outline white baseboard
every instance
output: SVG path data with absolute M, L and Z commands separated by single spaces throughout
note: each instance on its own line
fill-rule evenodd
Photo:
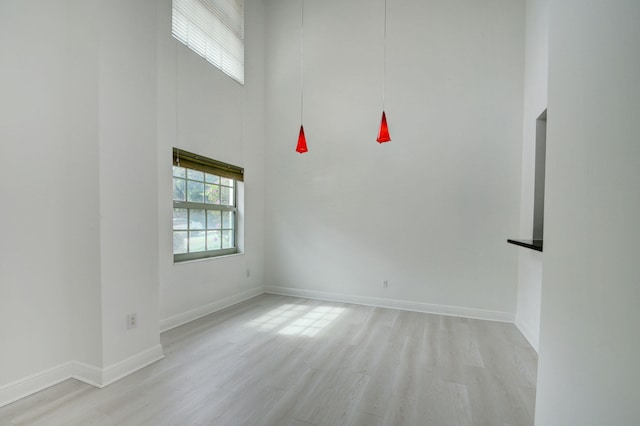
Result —
M 513 323 L 515 318 L 514 313 L 450 306 L 381 298 L 318 291 L 276 286 L 265 286 L 265 293 L 314 299 L 337 302 L 348 303 L 396 309 L 443 315 L 495 321 Z
M 157 345 L 127 359 L 103 369 L 77 361 L 71 361 L 35 374 L 0 387 L 0 407 L 4 406 L 66 380 L 73 378 L 99 388 L 104 387 L 118 380 L 163 358 L 162 345 Z
M 72 374 L 71 378 L 74 378 L 85 383 L 92 385 L 99 388 L 103 388 L 103 370 L 96 366 L 76 361 L 72 362 L 73 368 Z
M 161 333 L 185 324 L 192 321 L 223 309 L 254 297 L 264 293 L 263 286 L 250 289 L 231 296 L 170 317 L 160 321 L 160 327 Z
M 530 328 L 524 323 L 520 321 L 516 320 L 515 325 L 536 352 L 538 354 L 539 342 L 538 334 L 533 333 Z
M 0 386 L 0 407 L 7 405 L 20 399 L 66 380 L 72 376 L 73 370 L 73 362 L 68 362 L 52 368 L 51 368 L 11 383 Z
M 106 367 L 102 372 L 102 386 L 106 386 L 128 375 L 164 358 L 162 346 L 159 344 L 157 345 L 126 359 Z

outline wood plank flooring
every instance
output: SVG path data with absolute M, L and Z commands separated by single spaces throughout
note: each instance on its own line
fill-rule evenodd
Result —
M 0 426 L 31 425 L 228 425 L 302 426 L 451 425 L 524 426 L 533 424 L 536 379 L 537 355 L 513 325 L 508 324 L 265 294 L 162 334 L 166 358 L 103 389 L 98 389 L 74 380 L 69 380 L 0 409 Z

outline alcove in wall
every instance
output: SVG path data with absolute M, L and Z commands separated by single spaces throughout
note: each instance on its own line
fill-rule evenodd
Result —
M 544 217 L 545 170 L 546 156 L 547 113 L 546 108 L 536 120 L 536 134 L 534 179 L 533 228 L 532 239 L 508 239 L 507 242 L 539 251 L 543 251 Z

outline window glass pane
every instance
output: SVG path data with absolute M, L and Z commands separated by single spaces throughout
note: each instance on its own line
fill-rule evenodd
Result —
M 180 230 L 184 229 L 185 231 L 187 228 L 188 218 L 187 213 L 187 209 L 183 209 L 173 208 L 173 229 Z
M 173 176 L 176 177 L 180 177 L 184 178 L 185 176 L 185 168 L 181 167 L 173 166 Z
M 233 231 L 222 231 L 222 247 L 223 249 L 228 248 L 233 248 L 234 246 L 234 242 Z
M 192 202 L 197 202 L 204 203 L 204 183 L 202 182 L 187 181 L 187 201 Z
M 207 210 L 207 229 L 220 229 L 221 227 L 221 212 L 219 211 Z
M 173 253 L 178 254 L 187 253 L 187 240 L 188 236 L 186 231 L 173 231 Z
M 233 229 L 234 227 L 234 212 L 228 211 L 223 211 L 222 214 L 222 227 L 225 229 Z
M 205 231 L 189 231 L 189 252 L 196 252 L 205 251 Z
M 220 204 L 224 205 L 228 205 L 230 206 L 234 205 L 234 198 L 233 189 L 228 187 L 221 187 L 221 189 Z
M 221 248 L 221 240 L 220 231 L 207 231 L 207 250 L 217 250 Z
M 226 206 L 232 207 L 236 206 L 235 180 L 183 167 L 173 166 L 172 172 L 174 209 L 173 210 L 173 255 L 195 254 L 192 258 L 202 258 L 219 255 L 221 250 L 236 249 L 236 212 L 216 209 Z M 184 202 L 191 203 L 187 209 Z M 181 256 L 177 261 L 185 260 Z
M 192 230 L 205 229 L 205 210 L 201 209 L 189 209 L 190 213 L 189 228 Z
M 186 181 L 183 179 L 173 177 L 173 200 L 178 201 L 185 201 L 186 197 Z
M 218 176 L 211 174 L 206 173 L 205 176 L 205 181 L 209 183 L 219 183 L 220 178 Z
M 202 172 L 190 169 L 187 169 L 187 178 L 191 180 L 204 181 L 204 173 Z
M 205 203 L 210 204 L 220 204 L 220 186 L 216 185 L 209 184 L 205 184 Z

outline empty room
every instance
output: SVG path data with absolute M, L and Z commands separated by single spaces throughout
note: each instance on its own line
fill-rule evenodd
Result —
M 640 424 L 640 327 L 640 2 L 634 0 L 15 0 L 0 0 L 0 188 L 2 233 L 0 247 L 0 425 L 213 425 L 334 426 L 340 425 L 635 426 Z

